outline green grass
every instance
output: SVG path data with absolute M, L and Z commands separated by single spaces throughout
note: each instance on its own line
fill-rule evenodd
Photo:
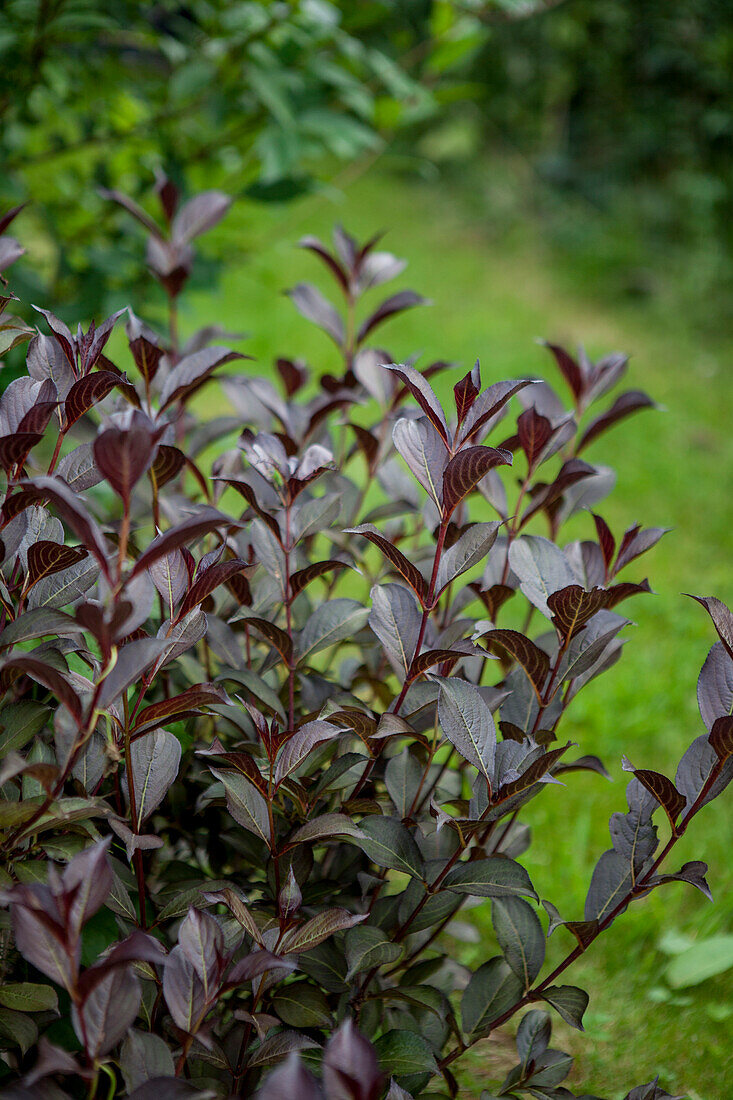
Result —
M 328 340 L 301 320 L 280 291 L 303 277 L 323 283 L 317 262 L 293 246 L 305 231 L 326 235 L 336 219 L 361 236 L 389 227 L 386 245 L 410 261 L 401 281 L 432 298 L 432 308 L 411 311 L 383 332 L 396 357 L 423 350 L 422 363 L 445 357 L 467 367 L 479 356 L 485 381 L 538 372 L 561 386 L 547 354 L 533 342 L 536 336 L 586 345 L 591 355 L 622 348 L 633 355 L 627 385 L 647 389 L 667 411 L 642 413 L 593 445 L 587 458 L 616 467 L 618 486 L 601 510 L 617 532 L 636 520 L 674 528 L 636 570 L 636 580 L 648 573 L 657 595 L 626 604 L 636 621 L 622 662 L 588 688 L 571 710 L 565 730 L 584 751 L 601 754 L 613 776 L 612 785 L 594 775 L 570 775 L 566 788 L 549 788 L 525 812 L 537 838 L 525 861 L 541 896 L 552 898 L 567 919 L 579 918 L 594 861 L 609 844 L 607 821 L 612 811 L 625 808 L 620 755 L 625 750 L 637 766 L 673 772 L 682 750 L 703 730 L 695 701 L 696 677 L 714 636 L 703 610 L 680 593 L 715 594 L 733 603 L 731 500 L 733 461 L 729 367 L 733 341 L 698 336 L 687 319 L 684 303 L 600 301 L 594 293 L 592 256 L 585 267 L 571 267 L 543 247 L 538 227 L 530 223 L 498 236 L 457 192 L 375 173 L 359 179 L 342 193 L 308 198 L 278 210 L 239 203 L 216 236 L 230 263 L 217 290 L 192 294 L 183 329 L 213 322 L 252 334 L 243 347 L 269 368 L 274 353 L 306 358 L 320 371 L 336 364 Z M 733 930 L 733 866 L 730 861 L 730 803 L 708 807 L 679 848 L 674 863 L 695 857 L 709 861 L 715 906 L 681 884 L 666 887 L 625 914 L 567 977 L 592 991 L 585 1037 L 557 1027 L 578 1057 L 570 1087 L 614 1097 L 659 1073 L 664 1087 L 704 1100 L 723 1100 L 731 1073 L 727 1012 L 733 1013 L 733 986 L 730 973 L 661 1003 L 665 958 L 656 945 L 670 926 L 696 938 Z M 501 1035 L 466 1058 L 462 1097 L 474 1098 L 504 1071 L 507 1042 Z M 495 950 L 488 903 L 470 913 L 480 932 L 481 944 L 461 948 L 470 964 L 490 956 Z M 552 958 L 567 946 L 560 930 L 550 942 Z M 204 406 L 220 413 L 212 387 Z M 592 534 L 586 518 L 576 530 Z

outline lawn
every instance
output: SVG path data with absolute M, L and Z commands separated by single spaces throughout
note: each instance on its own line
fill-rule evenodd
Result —
M 527 809 L 526 817 L 542 840 L 523 857 L 541 896 L 553 899 L 567 919 L 579 918 L 594 861 L 609 844 L 607 821 L 612 811 L 625 808 L 621 753 L 625 751 L 637 766 L 673 772 L 682 750 L 703 730 L 695 700 L 696 677 L 715 635 L 703 610 L 681 593 L 714 594 L 733 603 L 731 499 L 733 460 L 729 367 L 733 340 L 701 338 L 687 319 L 684 302 L 601 300 L 594 285 L 592 256 L 585 268 L 549 252 L 532 222 L 498 235 L 455 190 L 393 178 L 380 168 L 329 194 L 307 197 L 277 210 L 239 202 L 213 239 L 230 261 L 218 287 L 194 292 L 182 322 L 184 332 L 212 321 L 251 335 L 241 346 L 267 367 L 275 354 L 305 357 L 321 371 L 335 364 L 327 339 L 300 319 L 281 289 L 304 277 L 322 283 L 317 262 L 293 246 L 305 231 L 326 236 L 337 219 L 358 236 L 388 228 L 386 246 L 410 261 L 401 282 L 432 298 L 433 306 L 410 312 L 383 331 L 396 357 L 423 351 L 422 363 L 441 357 L 467 367 L 479 356 L 485 382 L 538 371 L 562 386 L 546 352 L 534 343 L 536 337 L 585 344 L 591 355 L 622 348 L 632 354 L 628 386 L 645 389 L 666 409 L 621 426 L 587 451 L 589 460 L 613 465 L 618 473 L 617 489 L 601 509 L 616 532 L 635 521 L 672 528 L 631 580 L 648 574 L 656 594 L 627 605 L 636 621 L 622 662 L 582 694 L 564 729 L 584 751 L 600 754 L 614 778 L 611 784 L 593 775 L 570 775 L 567 788 L 551 787 Z M 689 887 L 669 886 L 625 914 L 568 977 L 592 991 L 586 1037 L 557 1028 L 578 1056 L 570 1086 L 615 1098 L 659 1072 L 663 1086 L 701 1100 L 721 1100 L 731 1079 L 730 1027 L 733 1016 L 733 971 L 673 996 L 662 977 L 673 933 L 693 940 L 733 932 L 733 866 L 730 861 L 730 799 L 709 807 L 679 847 L 677 859 L 705 858 L 716 903 L 712 905 Z M 466 1100 L 494 1082 L 491 1066 L 501 1066 L 506 1039 L 500 1035 L 466 1059 L 461 1080 Z M 472 910 L 467 918 L 479 932 L 479 942 L 455 944 L 466 963 L 477 963 L 495 952 L 487 904 Z M 550 960 L 565 947 L 562 930 L 550 942 Z M 576 531 L 590 533 L 590 520 L 584 517 Z

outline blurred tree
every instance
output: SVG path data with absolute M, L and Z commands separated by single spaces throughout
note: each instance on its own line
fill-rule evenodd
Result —
M 733 289 L 733 8 L 730 0 L 566 0 L 533 19 L 511 24 L 494 21 L 471 60 L 470 79 L 483 90 L 475 95 L 482 119 L 482 140 L 527 157 L 543 180 L 561 193 L 584 197 L 592 209 L 620 212 L 647 247 L 661 237 L 691 258 L 690 249 L 698 246 L 708 270 L 697 270 L 706 294 L 713 285 L 719 293 L 722 279 Z
M 0 25 L 0 209 L 31 199 L 24 221 L 36 231 L 35 263 L 43 252 L 42 279 L 59 308 L 73 299 L 75 312 L 99 312 L 114 287 L 135 285 L 135 257 L 122 248 L 109 249 L 109 237 L 117 238 L 121 215 L 99 196 L 98 188 L 118 188 L 147 203 L 156 169 L 163 169 L 184 188 L 186 171 L 194 165 L 205 171 L 206 184 L 264 200 L 285 200 L 314 185 L 327 157 L 348 161 L 368 150 L 378 150 L 384 137 L 428 123 L 451 101 L 475 93 L 462 76 L 466 60 L 486 36 L 484 18 L 490 11 L 513 15 L 547 6 L 538 0 L 305 0 L 39 0 L 4 0 Z M 25 268 L 14 278 L 18 291 L 41 293 Z

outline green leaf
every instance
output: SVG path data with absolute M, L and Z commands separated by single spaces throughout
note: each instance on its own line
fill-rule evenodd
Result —
M 345 814 L 334 813 L 319 816 L 301 826 L 289 839 L 288 846 L 319 840 L 339 839 L 346 837 L 361 839 L 364 835 L 361 829 Z
M 247 668 L 228 669 L 217 677 L 217 682 L 233 682 L 243 686 L 284 721 L 285 715 L 282 705 L 277 695 L 269 685 L 259 676 Z
M 492 903 L 492 919 L 497 939 L 507 961 L 514 972 L 521 980 L 525 989 L 529 989 L 542 967 L 545 955 L 545 935 L 539 919 L 529 904 L 521 899 L 513 896 L 501 899 L 495 899 Z
M 393 1029 L 380 1036 L 374 1045 L 380 1065 L 383 1069 L 398 1077 L 415 1074 L 437 1073 L 437 1066 L 432 1049 L 423 1037 L 412 1031 Z
M 0 634 L 0 647 L 7 647 L 19 643 L 49 635 L 56 635 L 65 636 L 70 634 L 83 632 L 84 628 L 80 625 L 69 615 L 61 611 L 43 607 L 37 607 L 20 616 L 8 625 Z
M 49 708 L 35 701 L 24 701 L 3 707 L 0 716 L 4 728 L 0 738 L 0 759 L 12 751 L 19 751 L 45 726 L 51 716 L 51 712 Z
M 369 610 L 356 601 L 339 597 L 318 606 L 307 622 L 300 636 L 299 645 L 299 664 L 309 659 L 321 650 L 340 641 L 351 638 L 363 628 L 369 616 Z
M 444 881 L 445 887 L 457 893 L 468 894 L 472 896 L 497 898 L 524 895 L 539 900 L 528 874 L 522 866 L 514 861 L 501 857 L 489 857 L 485 859 L 459 863 L 449 872 Z
M 351 929 L 345 936 L 345 950 L 348 967 L 347 979 L 351 979 L 356 974 L 378 966 L 387 965 L 396 962 L 404 952 L 400 945 L 391 941 L 382 929 L 371 926 L 359 926 Z
M 423 774 L 423 768 L 407 747 L 401 753 L 390 758 L 385 768 L 385 785 L 398 813 L 402 819 L 406 818 L 419 789 Z
M 227 808 L 232 817 L 241 825 L 270 845 L 270 837 L 269 819 L 266 800 L 242 773 L 231 770 L 220 770 L 211 768 L 212 774 L 223 783 L 226 792 Z
M 480 967 L 472 976 L 462 998 L 461 1011 L 464 1032 L 468 1035 L 474 1037 L 489 1033 L 491 1023 L 514 1005 L 523 995 L 523 985 L 502 957 L 496 956 Z
M 415 841 L 406 827 L 396 819 L 377 815 L 372 815 L 360 821 L 360 828 L 365 836 L 357 842 L 367 856 L 379 866 L 397 870 L 423 880 L 424 874 L 422 857 Z
M 343 908 L 334 908 L 321 912 L 296 928 L 292 929 L 283 936 L 278 951 L 283 954 L 298 953 L 310 950 L 337 932 L 350 928 L 366 919 L 366 914 L 354 914 Z
M 0 1008 L 0 1038 L 9 1040 L 11 1045 L 19 1047 L 24 1055 L 29 1049 L 37 1040 L 38 1032 L 35 1022 L 29 1017 L 8 1008 Z
M 582 1018 L 589 1001 L 589 996 L 585 991 L 577 987 L 569 986 L 550 986 L 543 991 L 542 996 L 545 1001 L 553 1007 L 566 1022 L 576 1029 L 583 1031 Z
M 22 983 L 7 983 L 0 986 L 0 1005 L 6 1008 L 23 1012 L 46 1011 L 56 1011 L 58 1007 L 58 1000 L 56 992 L 52 987 L 37 983 L 24 982 Z
M 687 988 L 699 984 L 708 979 L 724 972 L 733 967 L 733 935 L 720 935 L 697 942 L 672 960 L 665 969 L 664 974 L 670 986 L 675 989 Z
M 287 1025 L 294 1028 L 330 1028 L 333 1022 L 325 995 L 320 989 L 309 982 L 300 980 L 283 986 L 271 1000 L 271 1006 L 278 1017 Z

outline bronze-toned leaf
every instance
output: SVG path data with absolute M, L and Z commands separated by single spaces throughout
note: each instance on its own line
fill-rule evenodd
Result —
M 511 465 L 513 460 L 511 452 L 501 449 L 482 446 L 474 446 L 459 451 L 449 462 L 443 473 L 443 517 L 448 518 L 463 498 L 472 491 L 489 470 L 500 464 Z
M 617 398 L 611 407 L 591 422 L 584 432 L 579 441 L 576 450 L 578 454 L 596 438 L 614 424 L 635 412 L 645 408 L 657 408 L 656 404 L 644 391 L 628 391 Z
M 286 633 L 274 624 L 262 618 L 247 618 L 248 625 L 253 626 L 275 647 L 287 664 L 290 664 L 292 658 L 293 648 L 292 641 Z
M 82 546 L 72 547 L 46 540 L 40 540 L 29 547 L 27 556 L 29 588 L 42 578 L 68 568 L 82 560 L 88 555 L 88 551 Z
M 717 717 L 713 724 L 708 739 L 718 756 L 722 760 L 726 760 L 733 755 L 733 716 L 729 715 Z
M 529 470 L 533 469 L 544 448 L 554 434 L 554 430 L 550 420 L 538 413 L 534 407 L 530 406 L 519 417 L 517 423 L 519 441 L 527 459 Z
M 549 659 L 548 655 L 523 634 L 517 631 L 509 629 L 495 629 L 488 632 L 483 637 L 489 648 L 499 648 L 504 650 L 519 663 L 526 673 L 535 690 L 539 702 L 549 674 Z
M 331 572 L 335 572 L 347 567 L 347 563 L 333 559 L 314 563 L 294 573 L 290 578 L 290 587 L 293 598 L 299 594 L 311 581 Z
M 370 524 L 364 524 L 358 527 L 345 529 L 347 533 L 360 534 L 374 544 L 407 582 L 416 594 L 422 604 L 426 596 L 426 585 L 424 579 L 418 569 L 403 555 L 401 551 L 382 535 Z
M 93 407 L 105 398 L 118 383 L 118 377 L 110 371 L 105 370 L 94 372 L 76 381 L 69 391 L 64 404 L 64 412 L 67 428 L 71 426 Z
M 605 589 L 595 587 L 588 591 L 584 590 L 580 585 L 572 584 L 548 595 L 547 604 L 552 614 L 552 621 L 565 639 L 570 639 L 600 610 L 607 606 L 608 594 Z
M 645 769 L 635 769 L 633 773 L 636 778 L 656 799 L 665 810 L 673 827 L 676 821 L 686 804 L 686 799 L 677 789 L 672 781 L 662 774 L 657 772 Z

